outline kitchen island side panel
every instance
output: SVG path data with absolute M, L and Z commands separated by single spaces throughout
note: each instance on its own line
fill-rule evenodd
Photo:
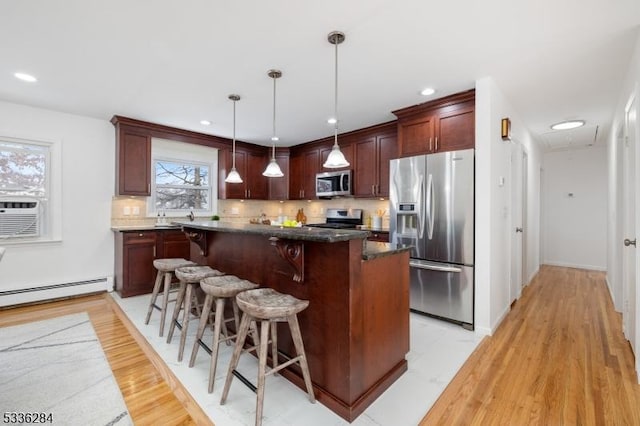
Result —
M 386 280 L 391 272 L 408 268 L 408 252 L 371 260 L 362 260 L 363 239 L 333 242 L 294 241 L 304 247 L 304 279 L 301 283 L 294 280 L 294 269 L 278 253 L 267 236 L 259 235 L 206 231 L 207 253 L 204 257 L 198 244 L 191 243 L 191 259 L 223 271 L 311 302 L 309 307 L 298 315 L 312 380 L 317 399 L 346 420 L 352 421 L 361 413 L 396 379 L 406 370 L 405 356 L 408 351 L 408 277 L 403 277 L 407 292 L 367 293 L 391 286 L 382 284 L 376 285 L 377 281 Z M 278 324 L 278 347 L 281 354 L 293 357 L 295 350 L 286 324 Z M 303 389 L 304 385 L 299 367 L 293 366 L 281 371 L 282 375 Z M 392 324 L 407 328 L 394 333 L 407 340 L 399 343 L 391 338 L 386 330 Z M 379 344 L 395 344 L 396 348 L 377 348 L 375 342 L 380 333 L 380 326 L 384 335 Z M 403 315 L 396 309 L 405 304 L 406 309 Z M 392 302 L 390 298 L 407 299 Z M 380 353 L 386 360 L 380 360 Z

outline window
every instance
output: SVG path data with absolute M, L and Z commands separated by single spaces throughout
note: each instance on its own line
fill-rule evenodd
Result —
M 46 234 L 48 220 L 46 216 L 50 187 L 50 163 L 51 153 L 50 144 L 0 138 L 0 238 L 4 239 L 25 238 L 34 238 Z
M 183 214 L 192 211 L 197 215 L 206 216 L 216 213 L 217 209 L 217 174 L 218 150 L 214 148 L 157 138 L 152 138 L 152 191 L 151 198 L 147 204 L 147 214 L 154 217 L 159 213 L 165 213 L 169 216 L 173 213 Z
M 207 164 L 189 163 L 177 160 L 168 160 L 156 159 L 154 163 L 155 179 L 154 204 L 157 210 L 181 210 L 210 211 L 211 192 L 210 177 L 210 168 Z

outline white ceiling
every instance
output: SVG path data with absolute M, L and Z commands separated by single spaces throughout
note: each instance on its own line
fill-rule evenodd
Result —
M 266 74 L 271 67 L 284 71 L 277 84 L 279 145 L 286 146 L 331 135 L 332 129 L 325 120 L 333 114 L 334 47 L 326 41 L 328 32 L 338 29 L 346 34 L 346 40 L 339 48 L 339 100 L 340 132 L 347 131 L 395 119 L 390 111 L 474 87 L 474 80 L 490 75 L 514 105 L 532 133 L 548 148 L 556 141 L 566 143 L 568 133 L 550 135 L 549 124 L 576 117 L 587 121 L 587 127 L 571 135 L 573 147 L 594 142 L 595 127 L 601 144 L 609 127 L 640 25 L 640 0 L 447 0 L 363 0 L 314 2 L 295 0 L 248 1 L 192 0 L 129 0 L 89 1 L 5 0 L 0 3 L 0 99 L 108 120 L 115 114 L 226 137 L 232 135 L 232 103 L 226 97 L 233 92 L 243 96 L 237 105 L 237 139 L 265 145 L 270 144 L 272 111 L 272 81 Z M 33 85 L 13 78 L 15 71 L 31 73 L 40 80 Z M 429 85 L 437 89 L 435 96 L 423 97 L 418 92 Z M 209 127 L 199 124 L 203 118 L 213 122 Z

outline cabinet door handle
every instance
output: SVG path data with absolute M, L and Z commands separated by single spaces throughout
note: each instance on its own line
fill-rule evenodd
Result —
M 438 151 L 438 138 L 436 135 L 435 140 L 435 151 Z
M 156 248 L 154 245 L 153 250 L 153 256 L 155 259 L 156 255 Z
M 139 233 L 138 235 L 139 237 L 143 237 L 144 234 L 143 233 Z
M 371 191 L 372 195 L 375 195 L 375 185 L 371 185 Z
M 148 192 L 151 193 L 151 191 L 150 182 L 148 185 Z
M 429 151 L 433 151 L 433 146 L 432 141 L 433 143 L 433 139 L 431 136 L 429 139 Z

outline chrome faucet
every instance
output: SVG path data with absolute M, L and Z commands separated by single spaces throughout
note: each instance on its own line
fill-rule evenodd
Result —
M 190 211 L 190 212 L 187 216 L 191 222 L 193 222 L 195 218 L 193 211 Z

